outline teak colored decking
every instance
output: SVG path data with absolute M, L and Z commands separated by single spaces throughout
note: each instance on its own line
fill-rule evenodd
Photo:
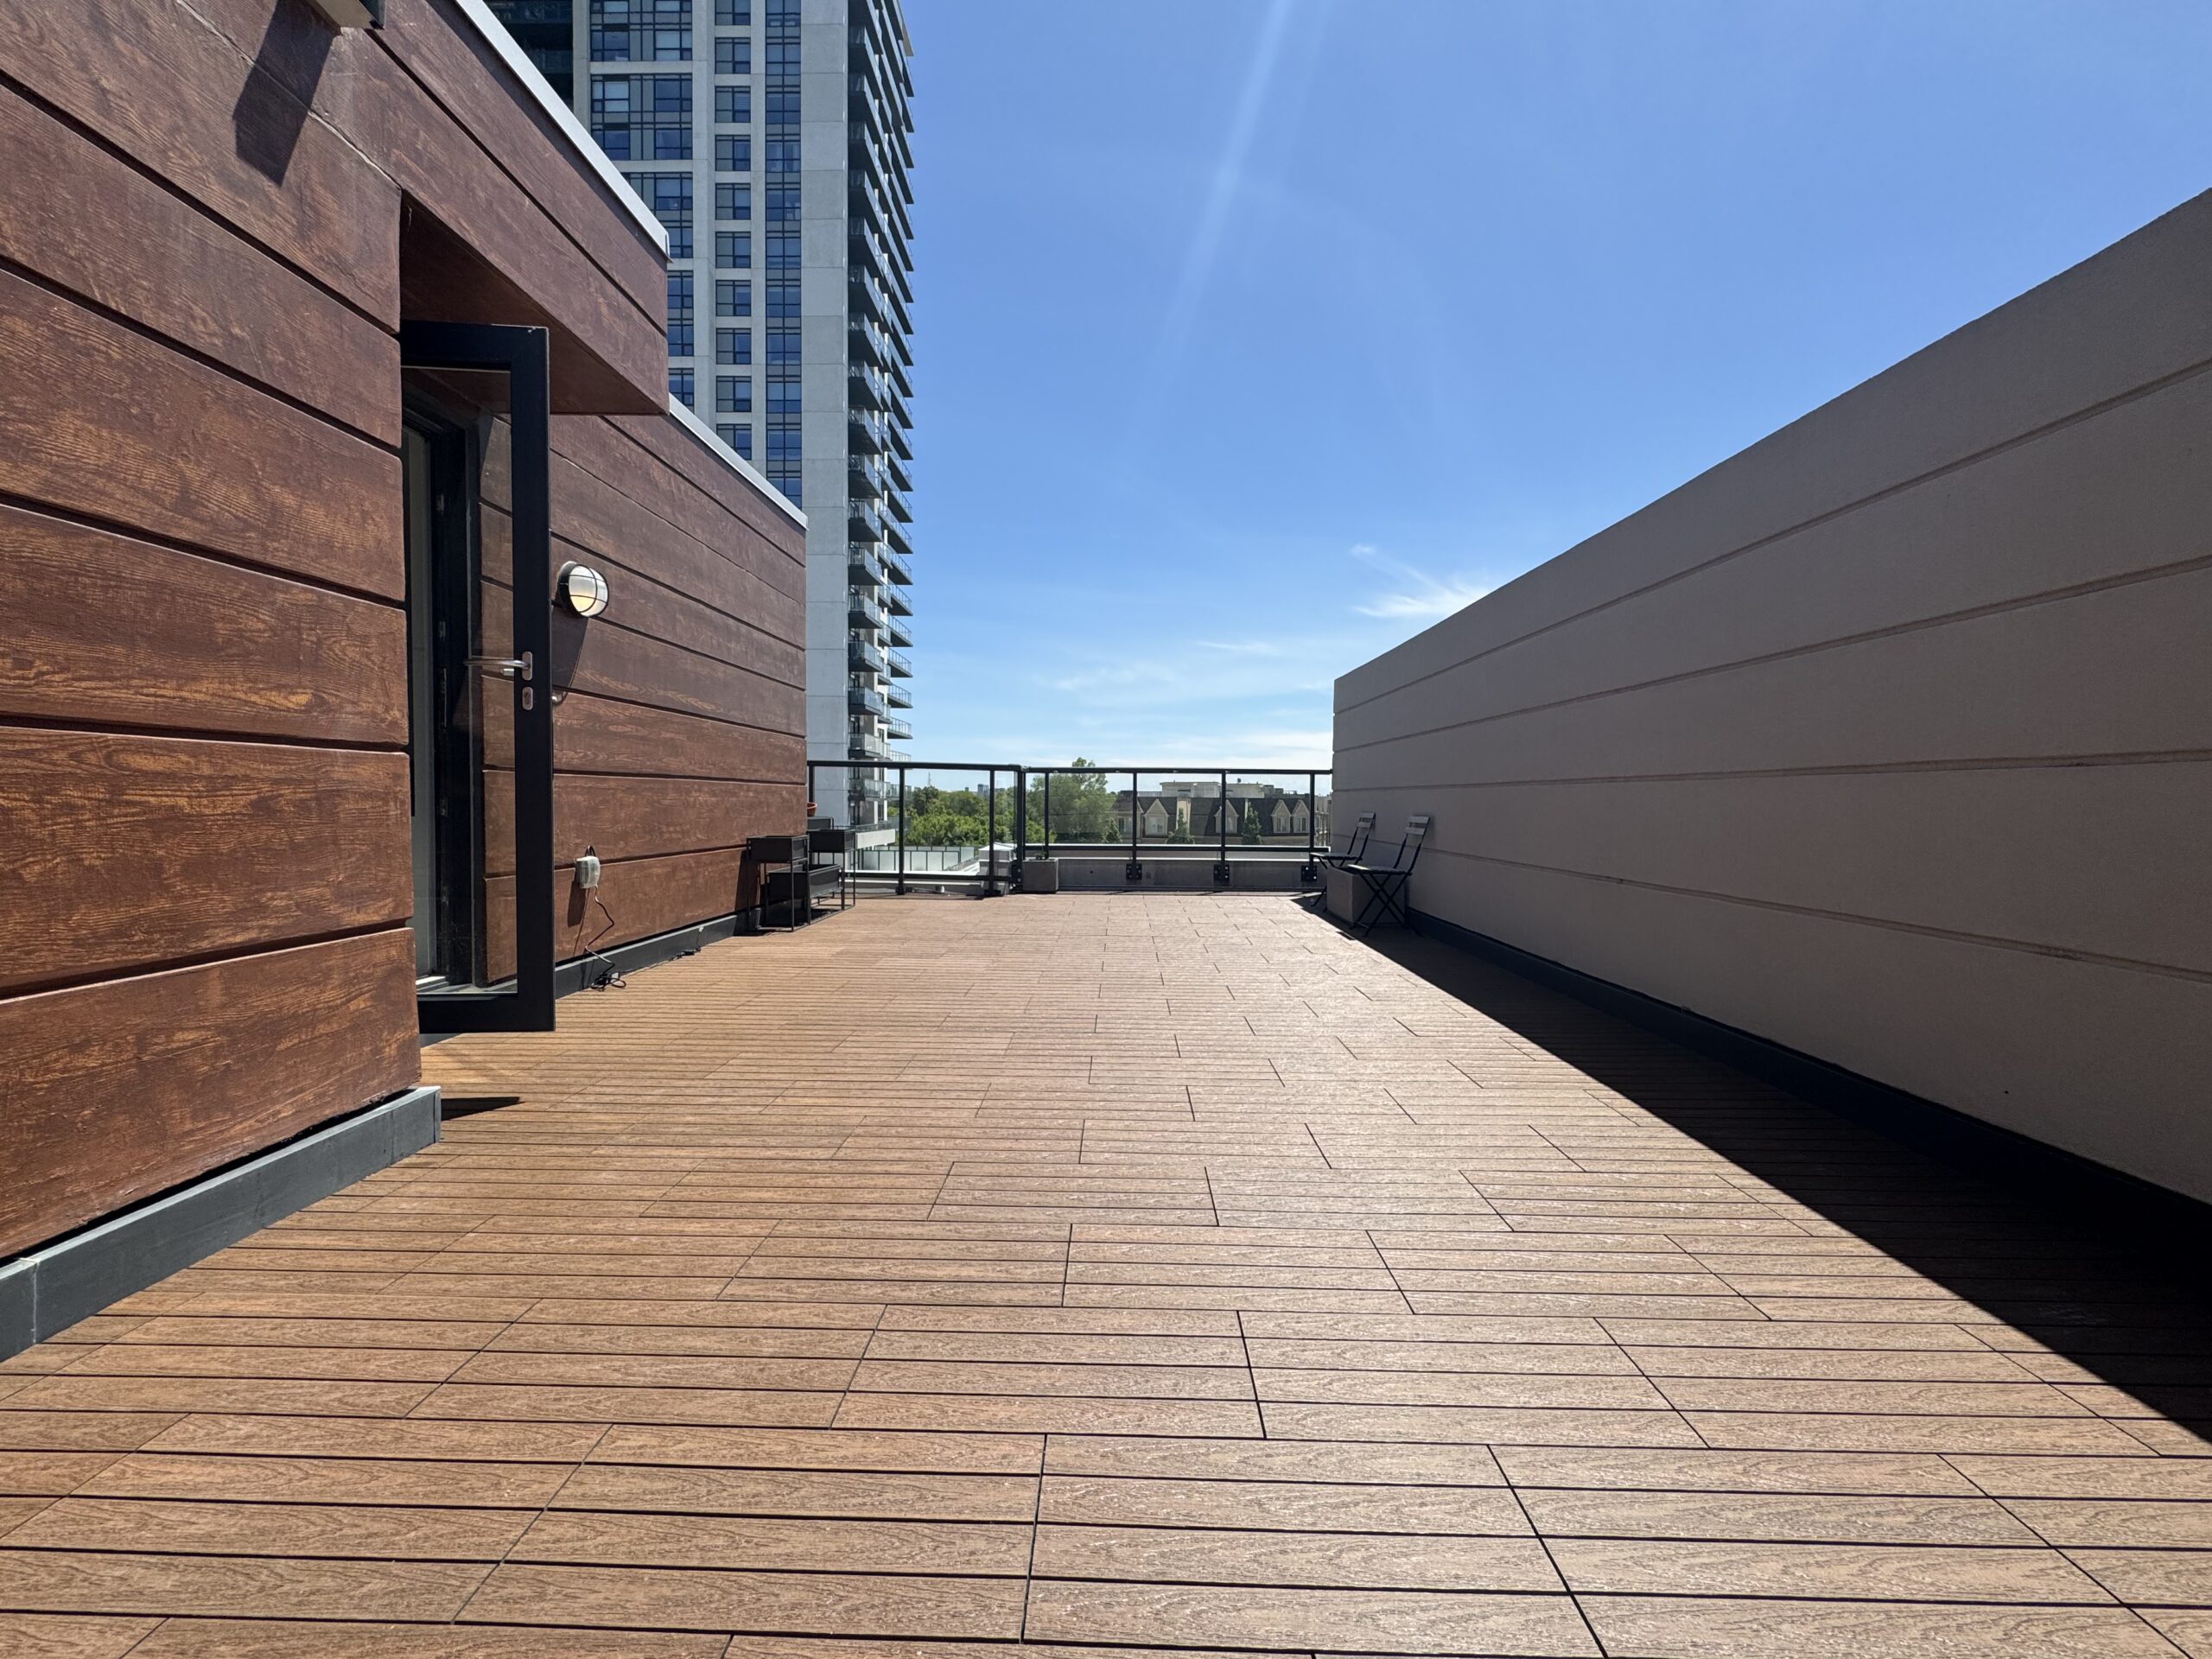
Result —
M 736 940 L 563 1005 L 557 1035 L 454 1039 L 424 1056 L 449 1096 L 446 1141 L 0 1368 L 0 1652 L 87 1656 L 711 1656 L 739 1659 L 978 1659 L 1008 1644 L 1342 1654 L 1969 1656 L 2212 1655 L 2212 1322 L 2150 1265 L 1767 1088 L 1435 945 L 1353 943 L 1287 898 L 1073 895 L 995 901 L 872 901 L 798 935 Z

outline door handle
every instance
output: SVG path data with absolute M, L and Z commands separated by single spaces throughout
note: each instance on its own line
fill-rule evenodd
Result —
M 470 656 L 467 660 L 469 665 L 482 671 L 494 673 L 511 680 L 518 678 L 527 684 L 533 679 L 534 667 L 532 653 L 525 652 L 518 657 Z

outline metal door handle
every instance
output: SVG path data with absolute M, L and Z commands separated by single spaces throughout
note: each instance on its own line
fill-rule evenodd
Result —
M 532 653 L 525 652 L 515 658 L 490 656 L 471 656 L 467 660 L 471 666 L 485 671 L 493 672 L 511 680 L 518 678 L 526 683 L 532 680 L 534 671 Z

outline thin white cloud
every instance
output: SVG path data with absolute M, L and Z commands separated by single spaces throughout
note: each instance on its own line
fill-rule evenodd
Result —
M 1387 575 L 1397 584 L 1395 589 L 1374 594 L 1352 607 L 1358 614 L 1381 619 L 1433 620 L 1449 615 L 1485 596 L 1491 589 L 1456 575 L 1440 578 L 1386 555 L 1370 544 L 1361 543 L 1350 548 L 1350 556 Z

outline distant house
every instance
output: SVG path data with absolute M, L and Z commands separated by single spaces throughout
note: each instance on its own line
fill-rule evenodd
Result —
M 1310 805 L 1306 793 L 1270 784 L 1232 781 L 1224 801 L 1217 784 L 1172 782 L 1147 791 L 1117 791 L 1115 798 L 1116 833 L 1122 840 L 1131 836 L 1132 800 L 1141 823 L 1141 840 L 1202 843 L 1221 840 L 1225 814 L 1227 839 L 1235 843 L 1243 840 L 1248 824 L 1256 818 L 1259 836 L 1265 842 L 1303 844 L 1312 833 L 1317 840 L 1326 840 L 1329 817 L 1326 796 Z

